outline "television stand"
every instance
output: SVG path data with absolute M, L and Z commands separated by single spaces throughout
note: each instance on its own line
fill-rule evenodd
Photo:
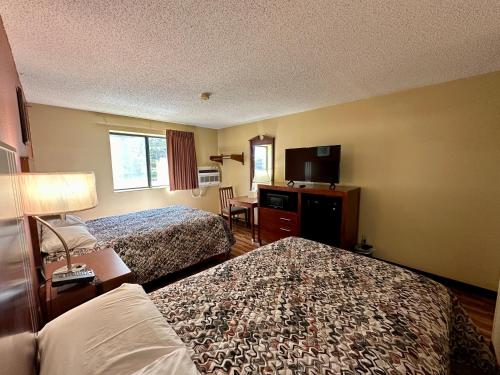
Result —
M 258 185 L 258 202 L 259 206 L 258 213 L 260 239 L 266 244 L 290 236 L 298 236 L 346 249 L 351 249 L 357 244 L 360 191 L 359 187 L 339 186 L 317 185 L 312 184 L 302 188 L 296 187 L 284 183 L 271 185 Z M 273 204 L 275 197 L 281 197 L 282 203 L 279 207 Z
M 336 188 L 336 184 L 335 183 L 331 183 L 329 187 L 330 190 L 335 190 Z
M 295 181 L 291 180 L 287 183 L 287 186 L 292 187 L 293 187 L 295 183 L 293 182 Z

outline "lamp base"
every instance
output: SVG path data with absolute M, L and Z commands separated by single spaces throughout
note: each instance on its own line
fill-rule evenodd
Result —
M 84 264 L 79 263 L 77 264 L 73 264 L 71 270 L 68 270 L 67 266 L 62 267 L 54 271 L 52 275 L 52 286 L 56 287 L 62 285 L 73 283 L 84 283 L 92 281 L 95 277 L 95 273 L 89 268 Z

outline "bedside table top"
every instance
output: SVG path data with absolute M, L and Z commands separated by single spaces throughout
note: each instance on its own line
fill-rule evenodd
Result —
M 131 275 L 132 273 L 130 270 L 112 248 L 107 248 L 106 249 L 100 250 L 84 255 L 71 257 L 72 264 L 80 263 L 84 263 L 93 270 L 99 282 L 103 283 L 118 278 Z M 52 279 L 52 273 L 57 269 L 66 265 L 66 260 L 62 260 L 62 261 L 47 263 L 44 266 L 47 279 Z
M 55 270 L 66 265 L 66 260 L 44 264 L 44 268 L 47 279 L 44 286 L 40 290 L 40 294 L 41 298 L 45 303 L 42 308 L 45 323 L 49 321 L 69 310 L 101 294 L 112 290 L 118 287 L 124 283 L 133 283 L 135 278 L 132 272 L 115 252 L 111 247 L 84 255 L 71 257 L 72 263 L 84 263 L 95 272 L 96 278 L 91 282 L 71 284 L 64 285 L 57 287 L 52 287 L 52 275 Z

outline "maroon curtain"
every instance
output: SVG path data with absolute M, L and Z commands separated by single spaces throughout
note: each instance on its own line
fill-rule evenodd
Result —
M 170 191 L 193 189 L 198 187 L 196 153 L 195 148 L 194 133 L 172 130 L 167 130 L 167 144 Z

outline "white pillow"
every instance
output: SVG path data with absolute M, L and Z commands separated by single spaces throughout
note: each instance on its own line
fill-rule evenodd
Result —
M 82 225 L 87 227 L 86 223 L 79 217 L 75 215 L 67 215 L 65 220 L 61 219 L 61 215 L 53 215 L 49 217 L 43 217 L 44 220 L 54 227 L 63 227 L 75 225 Z M 52 232 L 46 226 L 41 223 L 37 221 L 37 227 L 40 241 L 41 241 L 45 232 Z
M 154 374 L 199 375 L 188 350 L 140 286 L 135 284 L 123 284 L 122 286 L 70 310 L 47 324 L 38 334 L 38 346 L 40 362 L 40 375 L 73 375 Z
M 68 226 L 79 225 L 86 226 L 86 223 L 79 217 L 75 215 L 66 215 L 66 219 L 64 220 L 60 218 L 47 220 L 48 223 L 55 227 L 64 227 Z M 43 230 L 50 230 L 45 227 L 44 226 Z
M 177 375 L 199 374 L 191 359 L 190 360 L 191 355 L 186 347 L 175 349 L 170 353 L 163 356 L 141 369 L 133 373 L 132 375 L 164 375 L 168 374 Z
M 94 248 L 97 242 L 96 238 L 90 234 L 87 228 L 81 225 L 73 225 L 71 226 L 55 228 L 64 239 L 70 249 L 78 248 L 89 249 Z M 42 235 L 42 242 L 41 251 L 48 253 L 53 253 L 64 250 L 62 243 L 56 235 L 48 228 L 44 228 Z

